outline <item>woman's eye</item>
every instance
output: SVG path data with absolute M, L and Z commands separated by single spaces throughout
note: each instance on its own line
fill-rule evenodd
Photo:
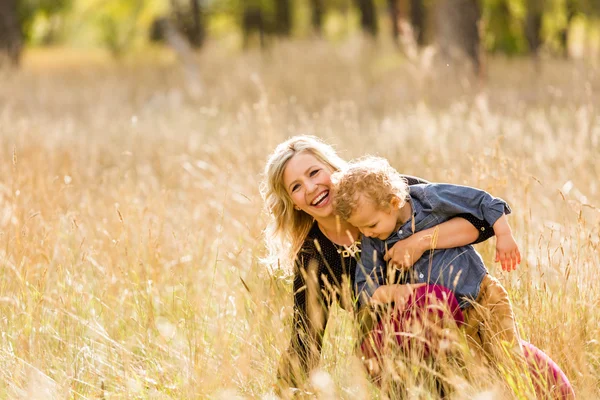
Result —
M 294 192 L 301 186 L 298 184 L 297 184 L 293 186 L 291 191 Z
M 321 169 L 318 169 L 311 171 L 309 175 L 312 177 L 313 176 L 317 174 L 320 170 Z

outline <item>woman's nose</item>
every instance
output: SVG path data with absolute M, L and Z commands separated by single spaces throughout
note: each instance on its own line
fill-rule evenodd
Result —
M 318 185 L 315 183 L 311 181 L 309 181 L 305 183 L 306 190 L 309 194 L 310 193 L 314 192 Z

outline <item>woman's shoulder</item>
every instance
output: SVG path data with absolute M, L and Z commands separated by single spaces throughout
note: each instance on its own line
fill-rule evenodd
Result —
M 420 184 L 426 184 L 431 183 L 421 178 L 409 175 L 405 175 L 403 174 L 402 176 L 406 181 L 409 186 Z
M 316 222 L 315 222 L 306 236 L 299 250 L 298 249 L 297 257 L 304 255 L 309 255 L 316 254 L 316 250 L 315 239 L 319 240 L 319 235 L 320 231 Z

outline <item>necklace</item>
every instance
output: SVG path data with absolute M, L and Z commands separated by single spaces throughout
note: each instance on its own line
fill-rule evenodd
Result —
M 357 256 L 361 251 L 360 247 L 361 243 L 361 242 L 357 240 L 358 241 L 354 241 L 351 245 L 347 246 L 338 245 L 332 242 L 335 246 L 337 250 L 338 254 L 340 254 L 345 258 Z
M 323 234 L 334 246 L 338 254 L 345 258 L 357 256 L 361 251 L 360 245 L 361 245 L 360 240 L 355 240 L 349 245 L 340 245 L 334 242 L 328 234 L 324 226 L 319 226 L 319 229 Z

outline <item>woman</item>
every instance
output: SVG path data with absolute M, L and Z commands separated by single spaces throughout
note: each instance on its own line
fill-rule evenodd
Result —
M 318 363 L 330 307 L 338 301 L 344 309 L 353 310 L 353 296 L 347 288 L 354 288 L 357 253 L 360 249 L 360 234 L 358 229 L 336 217 L 333 211 L 330 175 L 345 164 L 332 147 L 312 136 L 298 136 L 280 144 L 271 155 L 265 168 L 265 178 L 261 190 L 271 220 L 266 232 L 266 241 L 272 260 L 294 268 L 294 317 L 292 339 L 286 355 L 282 358 L 278 373 L 281 384 L 297 386 Z M 436 248 L 451 248 L 485 240 L 493 235 L 493 230 L 485 222 L 468 215 L 461 215 L 434 228 L 419 232 L 405 240 L 397 243 L 386 255 L 386 260 L 401 267 L 409 267 L 413 264 L 410 256 L 415 260 L 431 247 L 432 237 L 436 237 Z M 424 182 L 416 178 L 407 177 L 408 184 Z M 445 296 L 441 300 L 448 303 L 452 300 Z M 406 285 L 407 294 L 413 289 L 410 285 Z M 424 289 L 429 293 L 438 293 L 430 288 Z

